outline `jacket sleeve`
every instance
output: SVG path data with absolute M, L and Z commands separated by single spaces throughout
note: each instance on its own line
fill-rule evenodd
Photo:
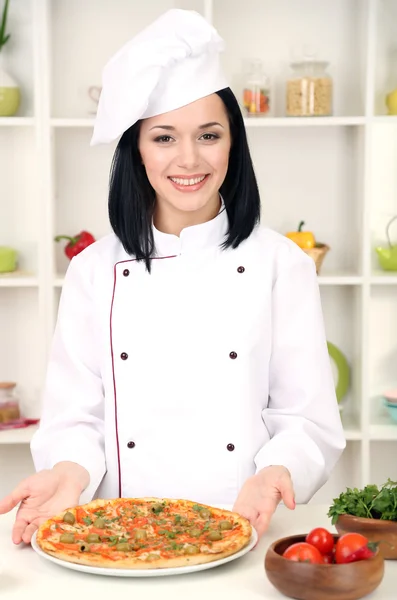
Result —
M 89 271 L 86 266 L 87 262 L 83 256 L 85 252 L 72 259 L 65 277 L 59 308 L 58 317 L 50 353 L 43 396 L 40 425 L 31 442 L 31 452 L 36 470 L 50 469 L 57 463 L 63 461 L 72 461 L 86 468 L 90 475 L 90 483 L 82 495 L 81 502 L 92 499 L 106 471 L 104 447 L 104 394 L 100 370 L 98 329 L 95 325 L 95 307 L 93 302 Z
M 272 316 L 272 348 L 269 369 L 269 402 L 261 414 L 271 439 L 259 451 L 254 459 L 258 471 L 266 466 L 277 464 L 287 467 L 291 474 L 297 503 L 306 503 L 327 480 L 345 447 L 346 443 L 336 398 L 334 381 L 327 346 L 318 284 L 314 261 L 299 249 L 288 247 L 288 264 L 281 267 L 273 287 Z

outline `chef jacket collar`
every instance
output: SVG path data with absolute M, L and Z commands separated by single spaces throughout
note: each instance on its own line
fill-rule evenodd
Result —
M 157 229 L 152 220 L 152 226 L 153 230 L 156 254 L 158 256 L 170 256 L 181 255 L 193 252 L 199 252 L 212 247 L 219 246 L 225 241 L 229 226 L 226 209 L 222 197 L 221 200 L 221 207 L 216 217 L 211 220 L 204 223 L 187 227 L 182 230 L 179 236 L 162 232 Z

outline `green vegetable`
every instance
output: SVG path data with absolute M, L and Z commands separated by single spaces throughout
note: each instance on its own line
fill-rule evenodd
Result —
M 339 497 L 334 499 L 327 515 L 332 518 L 333 525 L 337 522 L 339 515 L 347 514 L 359 517 L 386 520 L 397 521 L 397 483 L 389 479 L 379 488 L 375 485 L 367 485 L 362 489 L 352 488 L 347 488 L 345 492 L 341 493 Z
M 85 517 L 82 519 L 85 524 L 87 525 L 91 525 L 92 523 L 92 519 L 89 517 Z
M 106 527 L 106 523 L 104 518 L 100 517 L 98 517 L 94 522 L 94 527 L 102 529 L 105 529 Z
M 63 518 L 63 520 L 64 522 L 72 525 L 75 523 L 75 519 L 74 514 L 70 512 L 66 512 Z
M 164 504 L 156 503 L 151 507 L 151 509 L 154 514 L 158 514 L 164 510 L 165 506 Z
M 108 539 L 108 545 L 111 546 L 115 546 L 118 542 L 118 536 L 110 536 Z

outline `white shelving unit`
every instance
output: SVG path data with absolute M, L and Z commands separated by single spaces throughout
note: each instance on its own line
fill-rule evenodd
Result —
M 300 220 L 331 248 L 319 277 L 328 340 L 344 351 L 352 368 L 352 383 L 342 414 L 348 446 L 332 477 L 313 501 L 328 501 L 347 487 L 379 480 L 379 465 L 387 465 L 380 474 L 396 478 L 396 468 L 387 456 L 396 451 L 397 425 L 390 420 L 379 398 L 384 390 L 397 384 L 397 274 L 380 270 L 374 247 L 386 244 L 385 230 L 388 220 L 397 213 L 397 117 L 386 116 L 384 96 L 396 87 L 397 3 L 393 0 L 261 0 L 154 0 L 144 5 L 136 0 L 11 0 L 9 22 L 12 42 L 4 50 L 8 69 L 21 83 L 23 100 L 19 116 L 0 119 L 0 244 L 11 244 L 20 250 L 20 272 L 0 278 L 0 379 L 17 380 L 25 414 L 30 417 L 40 417 L 40 394 L 67 262 L 62 246 L 52 242 L 56 234 L 73 235 L 86 228 L 98 238 L 110 231 L 107 216 L 107 191 L 110 162 L 116 144 L 91 149 L 89 145 L 94 119 L 94 104 L 88 96 L 88 86 L 99 85 L 103 64 L 129 38 L 169 7 L 189 8 L 200 11 L 217 27 L 228 48 L 222 60 L 233 90 L 241 99 L 244 58 L 261 57 L 272 80 L 272 116 L 244 119 L 263 201 L 263 222 L 282 233 L 295 228 Z M 317 49 L 319 58 L 329 60 L 334 84 L 334 115 L 327 118 L 285 118 L 284 88 L 291 58 L 306 43 Z M 0 432 L 0 469 L 7 473 L 0 484 L 0 496 L 32 469 L 28 445 L 33 429 Z

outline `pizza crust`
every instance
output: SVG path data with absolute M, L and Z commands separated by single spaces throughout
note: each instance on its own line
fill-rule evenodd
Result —
M 54 523 L 62 521 L 66 512 L 71 512 L 76 516 L 77 510 L 81 508 L 87 511 L 94 511 L 110 505 L 116 506 L 125 503 L 150 504 L 154 502 L 159 503 L 163 502 L 177 504 L 179 508 L 175 511 L 182 515 L 190 510 L 195 503 L 191 501 L 165 498 L 146 498 L 121 498 L 107 500 L 97 499 L 83 505 L 68 509 L 48 520 L 39 527 L 36 540 L 39 547 L 46 553 L 62 561 L 83 565 L 103 568 L 140 570 L 174 568 L 199 565 L 217 561 L 237 553 L 249 544 L 252 534 L 252 528 L 248 520 L 237 513 L 216 508 L 200 503 L 200 507 L 209 509 L 212 515 L 220 518 L 231 519 L 240 526 L 240 531 L 234 535 L 212 543 L 211 547 L 201 544 L 201 552 L 191 555 L 179 555 L 169 558 L 159 557 L 158 559 L 146 560 L 147 554 L 154 554 L 150 550 L 139 558 L 134 556 L 129 553 L 113 552 L 114 560 L 93 552 L 84 552 L 73 549 L 60 549 L 47 539 L 45 533 Z

